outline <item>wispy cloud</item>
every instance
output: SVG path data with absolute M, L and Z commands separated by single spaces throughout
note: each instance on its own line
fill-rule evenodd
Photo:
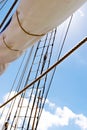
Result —
M 77 114 L 75 113 L 70 109 L 66 106 L 62 107 L 62 108 L 58 106 L 55 105 L 57 104 L 50 102 L 47 98 L 46 102 L 47 108 L 43 110 L 43 112 L 38 126 L 38 130 L 42 130 L 43 127 L 43 130 L 47 130 L 52 127 L 54 126 L 59 127 L 69 126 L 72 122 L 73 124 L 74 125 L 80 126 L 78 127 L 82 130 L 87 130 L 87 117 L 85 115 L 81 114 Z M 7 105 L 3 115 L 0 121 L 0 129 L 5 120 L 6 115 L 9 109 L 9 105 Z M 20 96 L 16 99 L 15 105 L 12 116 L 14 115 L 16 108 L 17 107 Z M 25 98 L 24 97 L 23 106 L 24 106 L 28 104 L 28 100 Z M 24 116 L 26 110 L 25 109 L 24 107 L 23 110 L 22 109 L 20 114 Z M 5 94 L 4 100 L 6 100 L 6 98 L 7 98 L 9 94 L 7 94 L 6 96 Z M 11 96 L 14 95 L 15 92 L 13 92 L 12 91 Z M 2 110 L 3 109 L 0 109 L 0 114 Z M 21 119 L 19 123 L 20 123 L 21 126 Z M 29 110 L 28 114 L 28 116 L 30 112 Z M 33 102 L 32 100 L 31 105 Z M 48 107 L 48 111 L 47 109 Z

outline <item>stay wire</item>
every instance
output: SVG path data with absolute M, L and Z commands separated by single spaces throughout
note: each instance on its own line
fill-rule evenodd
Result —
M 47 34 L 45 41 L 41 55 L 41 56 L 37 70 L 35 78 L 36 78 L 40 67 L 41 61 L 45 47 L 45 44 L 47 40 L 48 36 Z M 34 85 L 33 85 L 31 93 L 28 104 L 26 113 L 22 127 L 22 130 L 24 125 L 24 124 L 27 113 L 29 106 L 30 101 L 33 93 L 34 87 Z M 34 58 L 37 56 L 35 54 Z M 39 49 L 40 49 L 39 45 L 38 48 Z M 30 123 L 30 118 L 29 121 Z M 40 43 L 39 42 L 39 44 L 40 44 Z M 38 51 L 39 51 L 39 50 L 38 49 Z M 35 60 L 36 59 L 34 59 L 34 60 Z M 32 108 L 32 110 L 33 110 L 33 109 Z M 32 113 L 32 112 L 31 111 L 31 113 Z M 28 124 L 29 126 L 29 123 Z
M 13 101 L 12 103 L 11 101 L 11 105 L 10 103 L 9 108 L 6 116 L 4 122 L 9 122 L 12 112 L 16 99 L 16 97 Z M 7 99 L 8 100 L 11 94 L 11 93 L 13 90 L 16 80 L 20 71 L 25 58 L 27 51 L 24 55 L 20 65 L 17 73 L 14 81 L 12 87 L 8 96 Z M 6 105 L 3 110 L 2 115 L 2 117 L 6 108 Z M 15 89 L 17 89 L 21 86 L 19 86 Z
M 27 69 L 27 65 L 30 59 L 32 53 L 33 47 L 32 47 L 30 51 L 29 55 L 27 59 L 27 61 L 23 69 L 21 77 L 19 81 L 19 89 L 16 91 L 19 91 L 21 85 L 25 74 Z M 14 118 L 12 122 L 10 130 L 12 128 L 16 114 L 17 114 L 17 112 L 16 110 Z M 14 105 L 16 101 L 16 98 L 15 98 L 12 108 L 10 112 L 12 112 Z M 21 97 L 20 96 L 19 102 L 21 101 Z M 19 105 L 19 103 L 17 104 Z M 26 53 L 27 53 L 27 52 L 26 51 Z
M 36 108 L 34 116 L 34 118 L 32 126 L 32 130 L 34 130 L 34 128 L 37 116 L 38 109 L 40 102 L 39 98 L 41 94 L 41 90 L 40 89 L 38 96 L 37 105 L 36 103 Z
M 40 99 L 41 97 L 41 103 L 40 101 L 39 108 L 37 118 L 37 120 L 35 128 L 36 130 L 37 128 L 40 117 L 41 110 L 43 106 L 42 103 L 43 105 L 43 101 L 44 93 L 46 88 L 47 74 L 46 74 L 44 83 L 42 93 Z M 52 43 L 51 50 L 48 63 L 47 68 L 48 69 L 50 65 L 50 63 L 52 56 L 53 48 L 56 35 L 57 31 L 57 29 L 55 29 Z M 50 41 L 51 43 L 52 36 L 49 38 L 51 38 Z M 50 44 L 50 43 L 49 42 L 49 44 Z
M 74 47 L 61 58 L 59 59 L 61 60 L 59 60 L 55 63 L 47 70 L 44 72 L 33 81 L 23 89 L 16 94 L 11 98 L 0 106 L 0 108 L 1 108 L 7 104 L 15 98 L 26 90 L 39 80 L 43 77 L 49 72 L 62 62 L 68 57 L 76 50 L 86 42 L 87 42 L 87 37 L 85 38 L 81 41 Z
M 14 87 L 17 78 L 18 78 L 18 75 L 22 67 L 22 65 L 24 61 L 27 54 L 27 51 L 25 53 L 21 62 L 21 63 L 17 73 L 11 89 L 9 95 L 8 95 L 7 101 L 9 99 L 10 95 Z M 8 123 L 10 119 L 10 117 L 16 100 L 16 97 L 15 100 L 11 103 L 7 114 L 5 118 L 5 122 L 7 121 Z M 20 89 L 20 85 L 17 85 L 18 87 L 16 89 L 17 92 Z M 29 55 L 31 55 L 32 48 L 31 48 Z M 3 113 L 2 113 L 3 116 L 4 110 L 3 110 Z M 22 77 L 21 80 L 23 79 L 23 76 Z M 25 71 L 25 68 L 24 68 L 24 71 Z M 23 73 L 22 75 L 24 74 L 24 72 Z M 21 82 L 20 80 L 19 82 Z M 4 109 L 6 109 L 4 108 Z M 19 83 L 18 83 L 19 84 Z
M 43 48 L 41 52 L 41 54 L 39 62 L 37 69 L 36 75 L 35 78 L 36 80 L 38 73 L 40 67 L 41 61 L 42 60 L 45 49 L 45 43 L 46 43 L 48 38 L 48 34 L 47 33 L 45 40 Z M 36 88 L 36 92 L 34 98 L 33 104 L 31 109 L 30 116 L 29 121 L 28 119 L 27 130 L 28 130 L 30 123 L 32 114 L 34 107 L 34 105 L 35 103 L 38 90 L 38 88 L 40 83 L 39 80 Z M 31 96 L 32 96 L 35 85 L 34 83 L 33 85 L 31 95 L 29 100 L 29 104 L 30 104 Z M 38 49 L 39 49 L 39 48 L 38 47 Z M 42 69 L 42 68 L 41 67 L 41 69 Z
M 20 97 L 16 112 L 15 112 L 15 117 L 17 117 L 17 119 L 16 118 L 15 129 L 16 129 L 18 123 L 18 121 L 19 120 L 18 117 L 19 117 L 21 111 L 21 108 L 24 100 L 24 96 L 25 96 L 26 91 L 23 92 Z M 34 45 L 31 49 L 30 55 L 28 56 L 27 62 L 26 62 L 26 68 L 24 69 L 26 74 L 27 69 L 30 59 Z M 25 81 L 25 83 L 24 86 L 26 86 L 28 81 Z M 18 108 L 19 107 L 19 109 Z M 16 116 L 16 115 L 18 115 Z M 22 79 L 23 80 L 23 79 Z M 15 119 L 15 118 L 14 119 Z
M 19 73 L 24 59 L 26 54 L 25 54 L 21 63 L 17 73 L 16 75 L 12 86 L 8 96 L 7 99 L 8 100 L 14 87 L 15 83 Z M 1 118 L 5 110 L 5 108 L 4 106 L 1 116 L 0 114 L 0 118 Z
M 4 4 L 1 6 L 0 11 L 2 10 L 2 9 L 6 4 L 8 2 L 8 0 L 6 0 L 7 1 L 3 0 L 0 2 L 0 4 Z M 4 3 L 1 3 L 1 2 L 4 2 Z M 5 1 L 5 2 L 4 2 Z
M 1 25 L 0 23 L 0 28 L 3 27 L 3 26 L 5 22 L 8 18 L 11 12 L 16 5 L 18 1 L 19 0 L 15 0 L 14 2 L 6 14 L 6 15 L 2 21 Z M 9 0 L 5 1 L 7 2 Z M 0 11 L 2 9 L 1 7 Z
M 32 63 L 29 71 L 28 74 L 26 81 L 26 84 L 24 85 L 26 85 L 29 79 L 33 66 L 34 62 L 38 49 L 39 45 L 41 41 L 39 41 L 37 47 L 36 46 L 36 51 L 35 51 Z M 23 129 L 25 122 L 28 110 L 30 101 L 32 96 L 31 94 L 30 96 L 27 107 L 24 118 L 22 126 L 22 130 Z M 32 90 L 33 92 L 33 87 Z M 25 92 L 26 92 L 26 91 L 25 90 Z M 31 91 L 31 93 L 32 93 L 32 92 Z

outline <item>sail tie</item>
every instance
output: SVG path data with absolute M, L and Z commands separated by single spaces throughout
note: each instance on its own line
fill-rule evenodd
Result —
M 18 15 L 19 13 L 20 12 L 16 11 L 17 20 L 19 25 L 23 32 L 27 34 L 28 35 L 32 36 L 36 36 L 40 37 L 46 35 L 44 34 L 39 34 L 31 33 L 24 29 L 24 28 L 21 23 Z

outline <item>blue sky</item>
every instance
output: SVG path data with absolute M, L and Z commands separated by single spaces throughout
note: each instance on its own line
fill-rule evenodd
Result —
M 41 119 L 41 123 L 39 123 L 43 126 L 39 126 L 39 128 L 43 127 L 41 130 L 87 130 L 87 99 L 86 101 L 87 95 L 87 45 L 85 44 L 62 63 L 57 67 L 56 71 L 51 87 L 46 103 L 46 106 L 43 112 L 42 118 Z M 70 29 L 66 40 L 64 48 L 62 54 L 63 55 L 71 48 L 77 43 L 81 40 L 87 36 L 87 25 L 86 27 L 87 21 L 87 3 L 74 14 Z M 20 62 L 20 59 L 15 62 L 11 63 L 11 64 L 7 69 L 4 74 L 0 76 L 0 103 L 2 103 L 3 99 L 4 96 L 8 93 L 10 89 L 9 86 L 11 86 L 15 76 L 14 75 L 18 68 L 18 62 Z M 56 45 L 58 41 L 58 38 L 56 38 Z M 60 29 L 61 31 L 61 26 Z M 43 118 L 46 117 L 45 119 Z

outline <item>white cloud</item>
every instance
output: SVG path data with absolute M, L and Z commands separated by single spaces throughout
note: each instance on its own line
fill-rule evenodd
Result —
M 55 113 L 53 114 L 50 112 L 43 110 L 43 111 L 40 122 L 38 128 L 38 130 L 42 130 L 43 127 L 43 130 L 49 130 L 47 129 L 53 126 L 57 126 L 57 127 L 61 126 L 61 127 L 70 125 L 69 124 L 69 122 L 70 120 L 75 118 L 75 115 L 69 108 L 65 107 L 63 109 L 59 107 L 58 106 L 55 110 Z
M 70 109 L 65 106 L 64 105 L 63 109 L 59 107 L 56 109 L 56 113 L 60 122 L 59 125 L 64 126 L 69 124 L 70 119 L 72 119 L 76 116 L 75 115 Z
M 54 109 L 56 107 L 55 103 L 50 102 L 47 98 L 45 103 L 49 105 L 48 106 L 52 109 Z
M 45 110 L 44 108 L 42 115 L 38 126 L 38 130 L 47 130 L 54 126 L 59 127 L 69 126 L 72 122 L 74 126 L 75 125 L 80 126 L 78 127 L 82 130 L 87 130 L 87 117 L 82 114 L 77 114 L 75 113 L 67 107 L 65 106 L 62 108 L 55 105 L 55 103 L 50 102 L 47 98 L 46 103 L 47 107 L 48 106 Z M 5 122 L 5 118 L 9 109 L 9 105 L 7 105 L 2 117 L 0 120 L 0 128 L 1 128 L 3 123 Z M 16 105 L 17 107 L 20 97 L 20 95 L 16 100 L 15 105 L 13 109 L 11 119 L 12 119 L 14 114 L 16 110 Z M 20 113 L 21 116 L 24 116 L 25 114 L 26 109 L 27 108 L 23 107 Z M 23 100 L 23 106 L 26 106 L 28 103 L 28 101 L 25 97 Z M 9 94 L 5 94 L 7 95 L 4 98 L 5 101 L 6 99 L 7 98 Z M 15 92 L 13 92 L 12 91 L 11 96 L 14 95 Z M 22 121 L 20 118 L 19 125 L 21 125 L 21 121 Z M 30 107 L 32 105 L 33 101 L 33 99 L 32 99 Z M 28 115 L 29 117 L 30 111 L 30 110 L 29 108 Z M 2 110 L 3 109 L 0 109 L 0 114 Z M 47 109 L 48 107 L 48 111 Z M 10 125 L 9 126 L 10 128 Z
M 87 130 L 87 117 L 86 117 L 82 114 L 76 116 L 75 124 L 76 124 L 83 130 Z
M 48 130 L 50 127 L 55 126 L 60 127 L 69 126 L 71 122 L 72 124 L 73 122 L 73 126 L 74 125 L 80 126 L 78 127 L 82 130 L 87 130 L 87 117 L 81 114 L 77 114 L 75 113 L 67 107 L 65 105 L 63 108 L 59 107 L 55 107 L 54 110 L 54 114 L 49 111 L 47 111 L 43 110 L 43 111 L 40 122 L 38 128 L 38 130 L 42 130 L 43 127 L 43 130 Z M 50 103 L 47 105 L 53 104 L 55 103 L 51 103 L 49 100 L 46 102 Z M 55 104 L 54 106 L 56 106 Z
M 53 126 L 57 126 L 57 116 L 56 115 L 49 112 L 50 111 L 43 110 L 43 112 L 38 126 L 38 130 L 43 130 L 41 129 L 45 130 L 49 130 L 47 129 Z

